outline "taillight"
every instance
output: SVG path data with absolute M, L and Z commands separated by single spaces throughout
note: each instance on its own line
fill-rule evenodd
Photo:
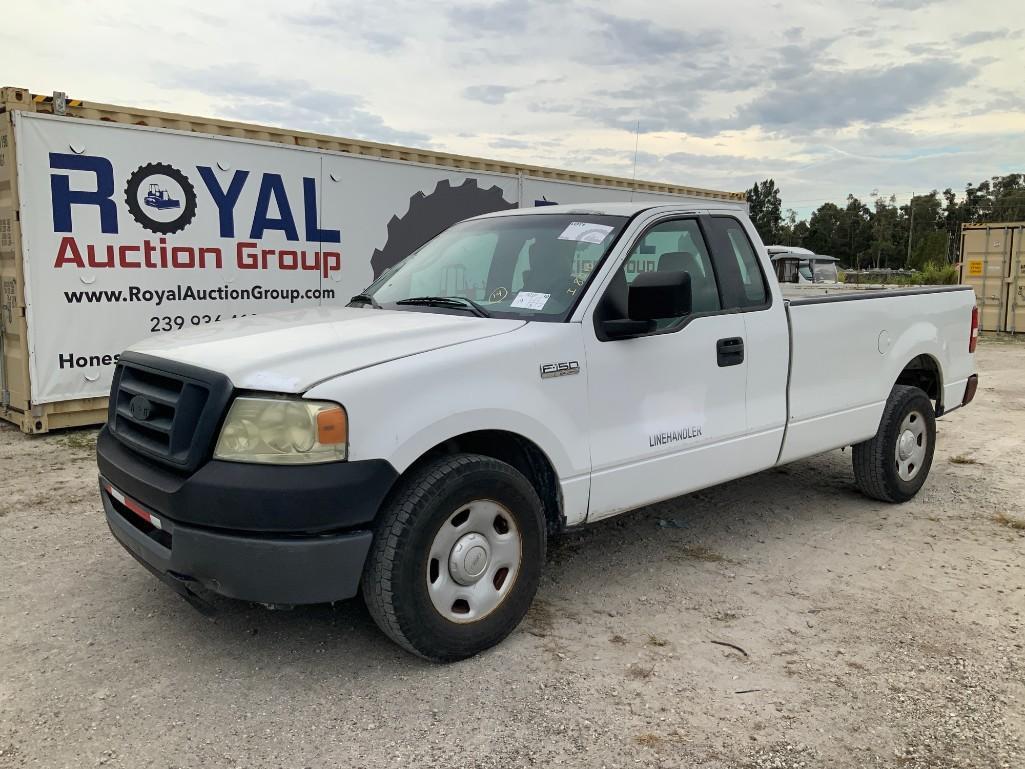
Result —
M 979 334 L 979 310 L 977 306 L 974 306 L 972 311 L 971 330 L 969 346 L 969 353 L 974 353 L 976 350 L 977 342 Z

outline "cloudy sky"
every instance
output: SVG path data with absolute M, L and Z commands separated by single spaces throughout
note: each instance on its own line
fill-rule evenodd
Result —
M 59 89 L 76 98 L 229 118 L 558 167 L 631 176 L 636 152 L 638 178 L 737 191 L 771 175 L 782 186 L 784 204 L 804 214 L 826 200 L 841 201 L 849 191 L 867 199 L 873 193 L 901 197 L 1025 169 L 1025 2 L 1018 0 L 904 0 L 751 2 L 528 0 L 469 2 L 226 1 L 150 3 L 13 0 L 0 31 L 0 80 L 45 94 Z

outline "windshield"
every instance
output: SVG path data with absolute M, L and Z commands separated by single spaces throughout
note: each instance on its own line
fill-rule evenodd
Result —
M 627 217 L 583 214 L 532 214 L 488 218 L 460 223 L 440 234 L 379 278 L 365 293 L 379 305 L 391 309 L 408 309 L 417 305 L 450 311 L 473 311 L 469 302 L 461 309 L 458 302 L 430 304 L 429 298 L 453 297 L 475 301 L 489 316 L 546 320 L 565 320 L 587 281 L 627 222 Z
M 813 261 L 802 261 L 799 268 L 801 276 L 806 280 L 810 282 L 838 282 L 838 271 L 835 262 L 822 262 L 811 260 Z
M 838 271 L 835 262 L 813 262 L 813 273 L 815 282 L 838 282 Z

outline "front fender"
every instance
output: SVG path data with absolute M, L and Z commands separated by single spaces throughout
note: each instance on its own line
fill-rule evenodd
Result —
M 541 364 L 564 361 L 583 362 L 580 324 L 532 323 L 497 340 L 481 340 L 411 356 L 347 374 L 314 387 L 305 396 L 342 402 L 348 413 L 351 459 L 384 458 L 401 473 L 433 447 L 462 434 L 483 430 L 500 430 L 519 435 L 537 445 L 548 457 L 562 485 L 567 522 L 585 516 L 590 463 L 586 374 L 540 379 Z

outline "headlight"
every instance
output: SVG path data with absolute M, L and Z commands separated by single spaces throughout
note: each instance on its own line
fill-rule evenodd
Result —
M 230 408 L 215 448 L 214 458 L 242 462 L 281 464 L 306 464 L 345 460 L 347 456 L 347 414 L 337 403 L 281 398 L 240 397 L 235 399 Z

